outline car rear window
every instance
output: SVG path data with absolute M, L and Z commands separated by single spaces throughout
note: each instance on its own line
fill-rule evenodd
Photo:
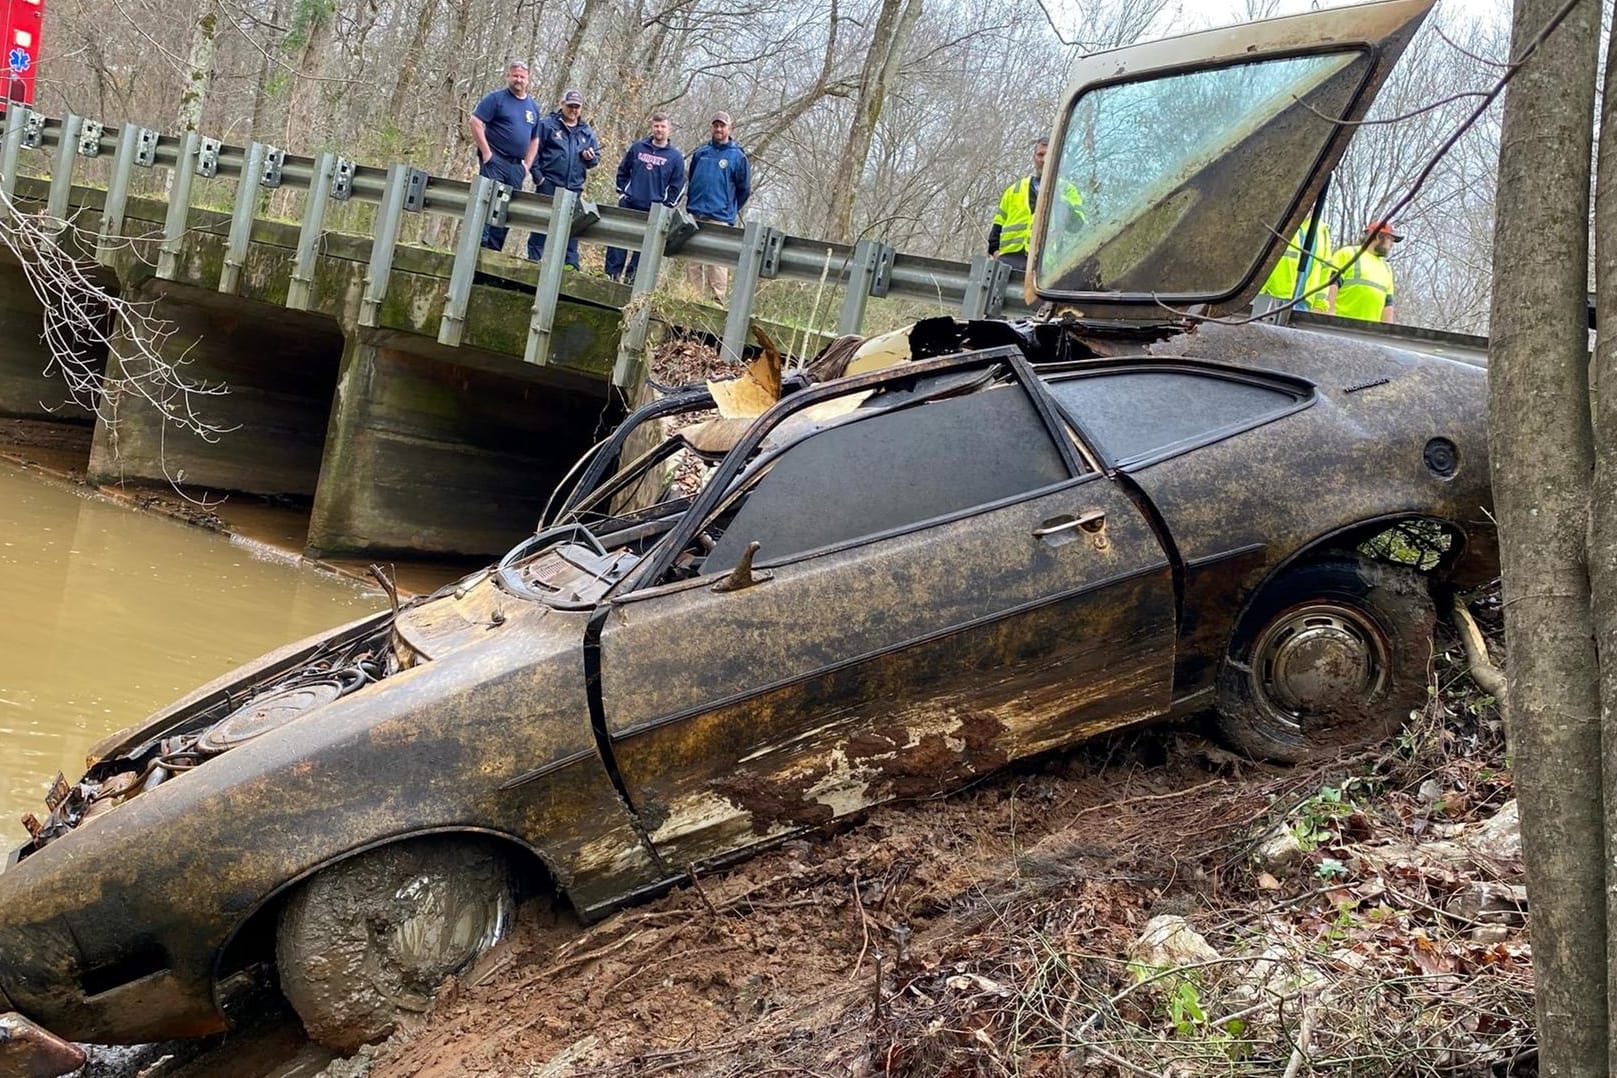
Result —
M 732 569 L 748 541 L 760 542 L 759 561 L 777 561 L 794 555 L 905 528 L 1052 485 L 1071 477 L 1049 431 L 1021 388 L 1010 385 L 884 412 L 822 431 L 784 450 L 746 496 L 704 565 L 704 572 Z
M 1305 400 L 1302 392 L 1281 386 L 1196 372 L 1139 369 L 1075 374 L 1049 383 L 1050 390 L 1071 420 L 1082 430 L 1110 462 L 1123 464 L 1158 456 L 1233 433 L 1296 408 Z

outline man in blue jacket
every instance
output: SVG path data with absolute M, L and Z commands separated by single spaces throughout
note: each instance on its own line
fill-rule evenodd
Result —
M 685 185 L 685 168 L 683 154 L 670 143 L 670 121 L 666 113 L 656 112 L 650 116 L 650 135 L 633 143 L 623 157 L 616 174 L 616 188 L 619 194 L 618 206 L 644 211 L 659 202 L 669 206 L 676 205 Z M 640 251 L 629 252 L 622 248 L 608 247 L 605 256 L 605 272 L 609 278 L 633 283 Z
M 700 146 L 690 154 L 687 208 L 698 222 L 735 225 L 751 193 L 750 166 L 746 153 L 731 139 L 731 117 L 726 111 L 718 111 L 712 116 L 710 141 Z M 688 279 L 694 287 L 722 302 L 727 292 L 728 276 L 725 267 L 692 262 L 687 268 Z
M 479 154 L 479 175 L 490 177 L 520 191 L 537 152 L 538 140 L 539 106 L 527 93 L 529 70 L 527 63 L 519 60 L 508 64 L 506 87 L 491 92 L 483 97 L 468 118 L 468 124 Z M 481 243 L 483 247 L 497 251 L 502 249 L 508 232 L 504 227 L 485 226 Z
M 588 170 L 599 163 L 600 146 L 593 129 L 582 117 L 583 98 L 577 89 L 568 89 L 562 96 L 560 108 L 539 121 L 537 159 L 532 163 L 531 170 L 538 194 L 551 195 L 560 187 L 582 194 Z M 542 255 L 545 243 L 544 233 L 532 232 L 528 241 L 528 259 L 537 261 Z M 566 264 L 576 270 L 581 268 L 577 237 L 570 236 L 566 252 Z

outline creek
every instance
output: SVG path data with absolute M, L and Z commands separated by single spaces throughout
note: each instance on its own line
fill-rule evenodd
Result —
M 19 820 L 25 812 L 44 818 L 43 793 L 58 770 L 73 782 L 84 769 L 86 751 L 105 735 L 140 721 L 160 706 L 267 650 L 381 608 L 387 601 L 378 591 L 254 544 L 147 513 L 0 460 L 0 721 L 0 858 L 27 835 Z

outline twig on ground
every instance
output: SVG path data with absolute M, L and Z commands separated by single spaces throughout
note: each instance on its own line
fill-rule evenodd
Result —
M 1472 679 L 1483 691 L 1500 700 L 1504 700 L 1507 684 L 1505 675 L 1489 658 L 1485 641 L 1463 598 L 1455 596 L 1452 608 Z
M 1315 1008 L 1310 1004 L 1305 1004 L 1291 1056 L 1281 1078 L 1296 1078 L 1308 1057 Z

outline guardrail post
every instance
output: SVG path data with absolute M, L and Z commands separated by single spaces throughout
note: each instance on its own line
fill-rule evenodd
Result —
M 189 195 L 195 173 L 194 164 L 201 142 L 201 135 L 192 129 L 185 134 L 173 170 L 168 209 L 155 274 L 160 279 L 173 280 L 177 272 L 179 255 L 182 251 L 189 210 Z
M 784 233 L 758 221 L 749 221 L 744 228 L 741 250 L 733 279 L 720 357 L 738 363 L 743 357 L 759 281 L 777 275 Z
M 391 273 L 391 267 L 404 214 L 409 205 L 419 205 L 425 188 L 427 173 L 402 163 L 389 166 L 386 184 L 373 229 L 371 258 L 366 277 L 366 291 L 362 301 L 358 321 L 361 326 L 376 327 L 378 323 L 380 307 L 386 294 Z
M 553 326 L 568 245 L 572 230 L 574 213 L 580 203 L 577 194 L 570 190 L 558 187 L 551 196 L 551 214 L 539 271 L 524 359 L 528 364 L 543 365 L 548 362 Z
M 458 346 L 461 340 L 465 317 L 480 250 L 483 230 L 489 219 L 491 205 L 500 187 L 510 191 L 507 185 L 497 183 L 488 177 L 477 176 L 472 181 L 457 240 L 457 246 L 438 336 L 439 344 Z
M 48 216 L 64 222 L 68 215 L 69 197 L 71 193 L 74 164 L 78 149 L 78 144 L 84 121 L 82 117 L 70 113 L 64 117 L 51 177 L 46 209 Z
M 218 288 L 221 293 L 233 294 L 238 291 L 240 276 L 250 244 L 251 231 L 268 146 L 253 140 L 248 149 L 235 194 L 231 225 Z
M 20 103 L 12 102 L 6 115 L 4 144 L 0 152 L 0 189 L 8 200 L 14 196 L 23 137 L 31 111 Z
M 327 151 L 320 155 L 316 163 L 308 195 L 286 302 L 288 309 L 308 310 L 311 298 L 318 242 L 323 232 L 323 221 L 327 210 L 333 177 L 337 163 L 337 154 Z
M 664 256 L 664 246 L 680 212 L 662 203 L 654 203 L 649 211 L 647 225 L 631 289 L 631 298 L 625 309 L 625 321 L 621 334 L 617 358 L 612 377 L 613 386 L 629 389 L 637 381 L 643 362 L 651 311 L 650 296 L 656 288 Z
M 1005 263 L 985 255 L 977 255 L 972 260 L 960 310 L 962 318 L 977 319 L 997 315 L 1003 307 L 1005 290 L 1010 274 L 1010 267 Z
M 870 239 L 862 239 L 857 242 L 851 257 L 847 286 L 843 305 L 839 316 L 837 334 L 844 335 L 860 333 L 868 299 L 872 296 L 885 296 L 889 289 L 896 250 L 891 246 Z
M 113 158 L 112 172 L 103 208 L 97 243 L 96 259 L 101 265 L 112 266 L 114 262 L 115 241 L 121 238 L 130 178 L 138 154 L 141 129 L 129 122 L 120 127 L 118 145 Z

